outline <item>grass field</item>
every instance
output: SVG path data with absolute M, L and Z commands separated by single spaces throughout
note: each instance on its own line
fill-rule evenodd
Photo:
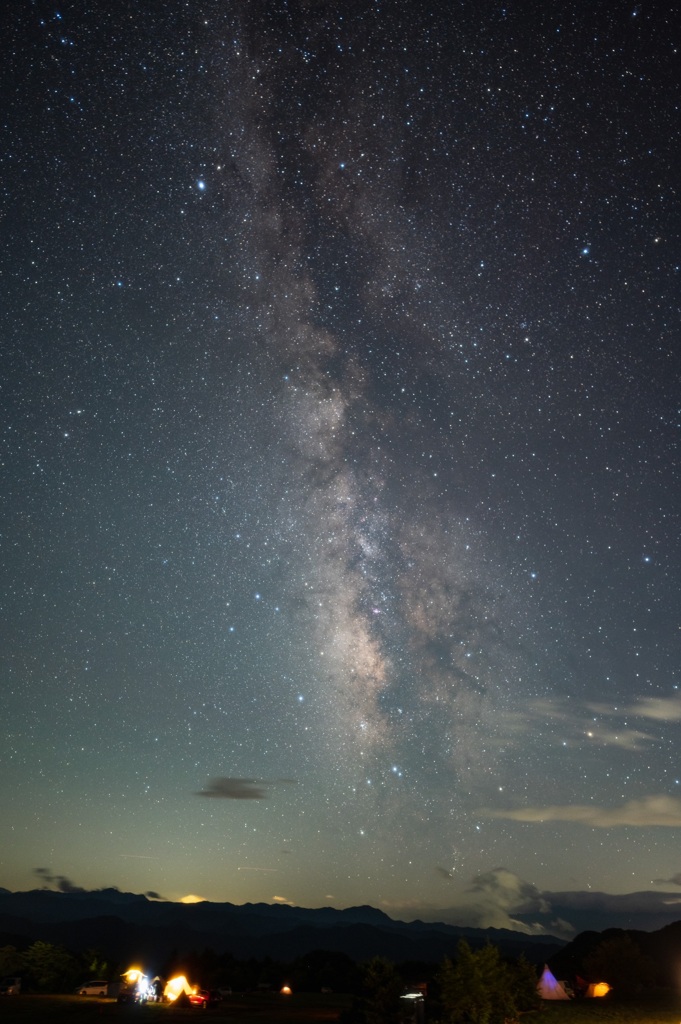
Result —
M 681 1024 L 681 997 L 674 995 L 652 996 L 646 999 L 585 999 L 567 1002 L 546 1002 L 537 1016 L 538 1024 Z
M 114 1000 L 70 995 L 55 996 L 25 995 L 4 998 L 0 1003 L 0 1024 L 29 1024 L 39 1021 L 61 1024 L 124 1024 L 134 1021 L 138 1024 L 171 1024 L 192 1020 L 197 1024 L 210 1021 L 228 1021 L 232 1024 L 328 1024 L 337 1020 L 341 1011 L 350 1005 L 352 998 L 341 994 L 303 994 L 287 996 L 271 993 L 255 993 L 228 997 L 219 1004 L 205 1009 L 151 1003 L 144 1005 L 117 1004 Z
M 351 1004 L 351 998 L 340 994 L 301 994 L 288 997 L 270 993 L 257 993 L 229 997 L 220 1004 L 206 1010 L 161 1004 L 121 1005 L 112 1000 L 74 996 L 45 996 L 21 995 L 0 1000 L 0 1024 L 30 1024 L 40 1021 L 50 1024 L 118 1024 L 171 1024 L 189 1021 L 228 1021 L 232 1024 L 328 1024 L 337 1020 L 340 1012 Z M 573 1002 L 545 1003 L 540 1011 L 522 1016 L 523 1024 L 681 1024 L 681 997 L 668 996 L 643 1000 L 585 1000 Z

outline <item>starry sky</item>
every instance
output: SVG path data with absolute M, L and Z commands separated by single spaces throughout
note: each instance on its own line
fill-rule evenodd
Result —
M 679 12 L 674 4 L 379 0 L 160 0 L 155 3 L 30 0 L 2 17 L 0 596 L 0 886 L 105 887 L 224 901 L 377 906 L 393 916 L 530 929 L 552 893 L 671 893 L 681 900 L 680 485 Z

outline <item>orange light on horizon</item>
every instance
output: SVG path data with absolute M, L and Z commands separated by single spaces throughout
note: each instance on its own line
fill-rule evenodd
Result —
M 291 989 L 288 985 L 284 985 L 280 990 L 280 994 L 289 995 L 293 994 Z

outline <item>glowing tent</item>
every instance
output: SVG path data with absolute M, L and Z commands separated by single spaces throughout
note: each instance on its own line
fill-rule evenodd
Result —
M 568 1000 L 569 997 L 562 983 L 557 980 L 549 969 L 546 964 L 544 970 L 538 983 L 538 991 L 541 999 L 548 1000 Z
M 591 983 L 584 994 L 588 998 L 601 998 L 607 995 L 611 991 L 611 987 L 607 982 Z

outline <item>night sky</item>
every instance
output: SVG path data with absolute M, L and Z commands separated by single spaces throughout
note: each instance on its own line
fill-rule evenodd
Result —
M 27 0 L 3 12 L 0 294 L 2 417 L 0 508 L 0 886 L 113 887 L 177 899 L 192 894 L 218 901 L 377 906 L 394 916 L 499 925 L 547 908 L 552 892 L 681 892 L 680 500 L 681 284 L 679 11 L 674 4 L 380 0 L 170 0 L 154 3 Z

